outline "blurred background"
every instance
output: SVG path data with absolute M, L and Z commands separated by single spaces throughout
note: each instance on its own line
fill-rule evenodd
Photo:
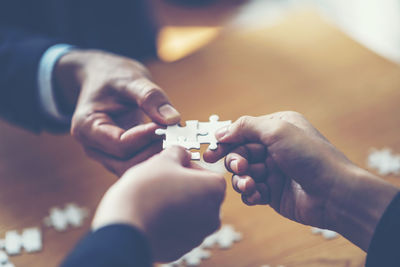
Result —
M 161 20 L 167 26 L 183 26 L 176 34 L 176 38 L 181 33 L 182 42 L 176 39 L 169 44 L 171 50 L 175 47 L 179 52 L 169 51 L 170 55 L 165 55 L 165 49 L 160 54 L 166 60 L 173 60 L 180 57 L 176 54 L 184 54 L 190 49 L 186 47 L 183 53 L 182 48 L 188 40 L 192 40 L 192 46 L 197 47 L 211 39 L 221 25 L 230 25 L 234 27 L 263 27 L 278 23 L 296 9 L 312 8 L 355 40 L 375 52 L 395 62 L 400 63 L 400 2 L 395 0 L 300 0 L 233 0 L 229 1 L 203 0 L 171 0 L 164 3 L 155 3 Z M 185 7 L 180 12 L 175 9 L 176 15 L 171 16 L 171 12 L 174 8 L 170 6 L 171 2 Z M 188 35 L 184 37 L 185 30 L 190 31 Z M 185 11 L 198 9 L 194 13 Z M 167 28 L 169 34 L 171 29 Z

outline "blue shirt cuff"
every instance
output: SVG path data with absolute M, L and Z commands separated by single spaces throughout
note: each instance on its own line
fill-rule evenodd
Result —
M 53 74 L 54 68 L 59 59 L 66 54 L 76 47 L 66 44 L 57 44 L 47 49 L 41 58 L 39 65 L 38 74 L 38 90 L 40 106 L 44 114 L 57 122 L 65 124 L 69 124 L 71 120 L 71 116 L 66 115 L 61 112 L 58 106 L 55 95 L 54 89 L 53 78 Z

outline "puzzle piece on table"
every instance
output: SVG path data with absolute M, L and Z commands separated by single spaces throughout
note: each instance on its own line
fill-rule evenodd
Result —
M 54 227 L 55 230 L 61 232 L 66 230 L 70 226 L 76 228 L 82 226 L 85 218 L 88 217 L 89 212 L 88 209 L 79 207 L 73 203 L 66 204 L 65 208 L 61 209 L 57 207 L 50 208 L 50 215 L 45 218 L 44 221 L 45 225 Z
M 3 263 L 4 264 L 8 262 L 8 256 L 5 251 L 0 250 L 0 265 L 1 267 Z
M 29 253 L 41 251 L 42 249 L 42 233 L 39 228 L 28 228 L 23 231 L 22 236 L 22 241 L 25 251 Z
M 209 117 L 209 122 L 199 122 L 195 120 L 186 121 L 186 126 L 182 127 L 178 125 L 167 126 L 167 129 L 158 129 L 154 132 L 158 135 L 165 135 L 165 138 L 163 142 L 163 149 L 174 145 L 178 145 L 183 147 L 187 149 L 200 149 L 200 144 L 210 144 L 209 149 L 216 150 L 218 142 L 215 137 L 215 133 L 218 129 L 231 124 L 231 121 L 224 121 L 220 122 L 218 115 L 213 115 Z M 200 153 L 192 153 L 192 160 L 200 160 Z
M 22 249 L 29 253 L 37 252 L 42 249 L 42 234 L 39 228 L 29 228 L 24 230 L 20 236 L 16 230 L 6 232 L 4 242 L 4 249 L 8 255 L 16 255 L 20 254 Z
M 225 225 L 221 227 L 221 229 L 207 237 L 200 246 L 206 248 L 210 248 L 216 245 L 221 249 L 226 249 L 232 247 L 232 245 L 236 242 L 241 241 L 242 237 L 241 233 L 235 231 L 235 229 L 230 225 Z
M 184 256 L 183 259 L 183 260 L 187 265 L 188 266 L 196 266 L 200 265 L 201 261 L 205 259 L 207 259 L 211 257 L 211 252 L 207 251 L 200 247 L 196 247 L 198 248 L 195 248 Z
M 312 233 L 316 235 L 321 234 L 324 238 L 328 240 L 333 239 L 334 239 L 339 236 L 339 234 L 335 232 L 330 230 L 322 229 L 316 227 L 312 227 L 311 230 Z
M 367 159 L 367 163 L 368 167 L 372 168 L 377 170 L 377 171 L 380 175 L 399 174 L 400 174 L 400 155 L 395 155 L 390 149 L 386 148 L 385 148 L 381 150 L 379 150 L 373 149 L 369 155 Z
M 210 144 L 208 148 L 211 150 L 216 150 L 217 148 L 218 142 L 216 138 L 215 139 L 215 134 L 218 129 L 222 128 L 231 124 L 231 120 L 225 121 L 219 121 L 219 116 L 217 115 L 211 115 L 209 119 L 209 122 L 199 122 L 199 127 L 202 132 L 207 132 L 208 134 L 206 135 L 198 136 L 198 141 L 202 144 Z
M 241 233 L 235 231 L 233 227 L 230 225 L 224 225 L 218 232 L 217 245 L 218 243 L 219 248 L 223 249 L 227 249 L 231 247 L 236 242 L 240 241 L 242 238 L 242 237 Z
M 207 259 L 211 257 L 211 253 L 208 249 L 213 247 L 217 244 L 220 249 L 227 249 L 231 247 L 233 243 L 238 241 L 242 239 L 242 235 L 234 230 L 234 228 L 230 225 L 225 225 L 219 230 L 207 237 L 199 247 L 195 248 L 190 252 L 186 254 L 179 259 L 177 261 L 161 265 L 163 267 L 174 267 L 185 266 L 185 262 L 187 266 L 196 266 L 200 264 L 202 259 Z
M 18 232 L 13 230 L 14 231 L 8 231 L 7 233 L 6 231 L 4 243 L 5 242 L 4 248 L 6 252 L 10 255 L 16 255 L 21 253 L 22 245 L 22 239 Z

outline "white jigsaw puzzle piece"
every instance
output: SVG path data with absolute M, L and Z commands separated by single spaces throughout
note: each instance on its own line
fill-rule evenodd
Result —
M 229 126 L 231 123 L 231 121 L 219 121 L 219 116 L 217 115 L 211 115 L 209 119 L 209 122 L 199 122 L 199 128 L 202 132 L 206 132 L 209 134 L 201 136 L 198 136 L 198 141 L 202 144 L 210 144 L 208 148 L 211 150 L 216 150 L 217 148 L 218 142 L 215 136 L 216 131 L 223 127 Z
M 8 255 L 17 255 L 21 253 L 22 245 L 22 240 L 21 236 L 16 232 L 18 231 L 7 231 L 5 235 L 5 246 L 4 248 Z
M 0 266 L 5 263 L 8 262 L 8 256 L 5 251 L 0 250 Z
M 330 230 L 317 228 L 318 227 L 312 227 L 311 230 L 312 233 L 316 235 L 317 235 L 321 234 L 324 238 L 328 240 L 337 238 L 339 235 L 338 233 Z
M 387 148 L 383 148 L 385 149 L 379 150 L 373 149 L 369 155 L 367 159 L 367 163 L 368 167 L 372 168 L 377 170 L 377 171 L 380 175 L 399 174 L 400 174 L 400 155 L 397 155 L 393 154 L 391 150 Z
M 66 204 L 65 208 L 61 209 L 57 207 L 50 208 L 50 215 L 44 219 L 45 224 L 50 227 L 52 226 L 57 231 L 61 232 L 67 230 L 68 226 L 79 227 L 83 225 L 83 220 L 87 217 L 89 212 L 86 208 L 81 208 L 73 203 Z
M 183 260 L 186 262 L 187 266 L 196 266 L 200 265 L 201 261 L 205 259 L 207 259 L 211 257 L 211 252 L 203 249 L 204 248 L 198 247 L 196 248 L 195 248 L 191 251 L 185 255 L 184 254 Z
M 77 205 L 73 203 L 68 203 L 70 204 L 67 204 L 64 210 L 65 215 L 69 224 L 74 227 L 79 227 L 83 225 L 84 219 L 88 216 L 88 212 L 87 209 L 78 207 Z
M 237 233 L 231 225 L 224 225 L 221 229 L 218 234 L 218 238 L 217 243 L 221 249 L 226 249 L 231 248 L 234 243 L 239 241 L 242 239 L 242 235 L 238 232 Z
M 60 208 L 56 207 L 50 209 L 50 213 L 49 217 L 45 218 L 45 223 L 47 226 L 54 227 L 55 230 L 60 232 L 65 231 L 68 227 L 68 221 L 64 213 Z
M 26 228 L 22 233 L 22 246 L 24 247 L 25 251 L 29 253 L 41 251 L 42 249 L 42 234 L 39 228 Z
M 14 264 L 10 262 L 7 262 L 1 265 L 0 263 L 0 267 L 15 267 L 15 265 Z
M 200 149 L 200 144 L 197 139 L 199 135 L 204 135 L 208 132 L 201 131 L 198 126 L 199 122 L 196 120 L 186 121 L 186 126 L 182 127 L 177 124 L 169 126 L 165 129 L 158 129 L 154 132 L 158 135 L 165 135 L 165 139 L 163 142 L 163 149 L 176 145 L 182 146 L 187 149 Z

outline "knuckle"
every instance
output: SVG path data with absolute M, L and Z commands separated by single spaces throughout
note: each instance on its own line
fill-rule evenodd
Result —
M 284 113 L 283 111 L 282 117 L 285 118 L 290 119 L 294 119 L 303 118 L 303 115 L 301 113 L 294 111 L 285 111 Z
M 152 102 L 153 99 L 160 95 L 160 92 L 158 88 L 154 87 L 149 87 L 151 88 L 143 89 L 142 96 L 140 100 L 139 105 L 141 107 L 143 107 L 147 105 Z
M 241 117 L 238 120 L 238 126 L 240 129 L 245 128 L 254 117 L 246 115 Z
M 272 135 L 276 137 L 280 137 L 287 132 L 287 131 L 289 127 L 289 123 L 285 121 L 281 120 L 278 120 L 274 125 L 274 126 L 271 131 Z

